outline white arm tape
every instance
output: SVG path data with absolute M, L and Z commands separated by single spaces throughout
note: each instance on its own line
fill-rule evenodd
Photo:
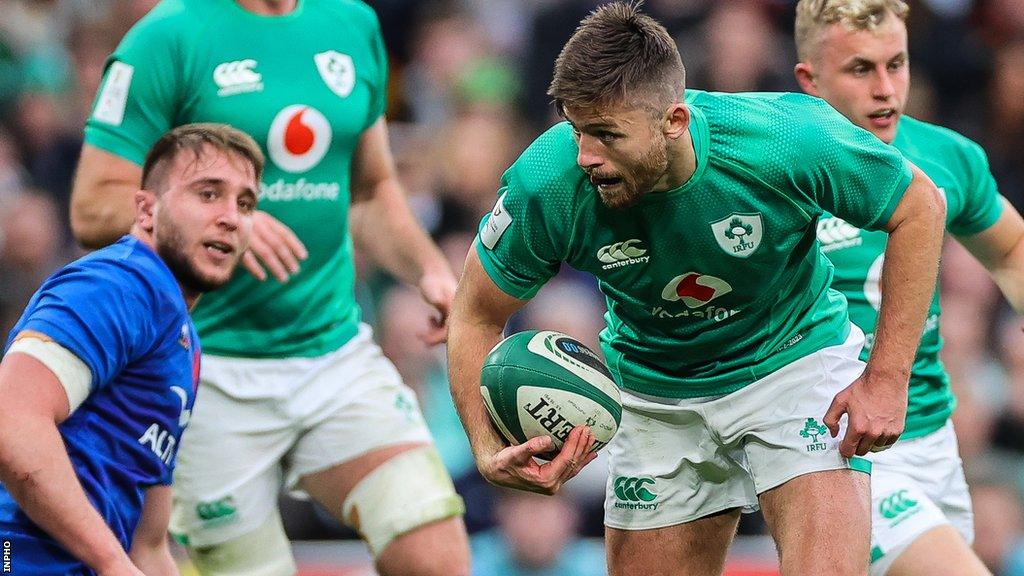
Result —
M 36 359 L 46 366 L 57 378 L 65 390 L 69 404 L 69 414 L 79 407 L 89 394 L 91 389 L 92 377 L 91 371 L 85 363 L 68 349 L 53 341 L 32 337 L 25 337 L 15 341 L 7 351 L 8 355 L 16 352 L 26 354 Z

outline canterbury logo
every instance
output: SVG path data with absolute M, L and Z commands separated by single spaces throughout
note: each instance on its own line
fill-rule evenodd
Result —
M 646 250 L 639 247 L 641 241 L 637 239 L 631 239 L 626 241 L 616 243 L 603 247 L 597 252 L 597 256 L 600 261 L 607 263 L 613 263 L 630 259 L 631 258 L 638 258 L 646 254 Z
M 606 264 L 601 267 L 605 270 L 649 261 L 650 257 L 646 256 L 647 250 L 641 247 L 642 242 L 638 239 L 631 239 L 626 241 L 614 243 L 603 247 L 597 252 L 596 256 L 602 262 Z
M 254 70 L 257 65 L 257 61 L 253 59 L 240 60 L 222 63 L 216 66 L 213 73 L 214 81 L 220 89 L 217 94 L 223 96 L 236 93 L 260 90 L 262 86 L 262 75 Z
M 202 520 L 207 522 L 229 517 L 234 515 L 237 510 L 234 500 L 231 496 L 227 496 L 216 501 L 210 502 L 201 502 L 196 507 L 196 514 Z
M 918 505 L 917 501 L 912 499 L 907 496 L 907 490 L 900 490 L 882 499 L 879 505 L 879 510 L 882 516 L 888 519 L 893 519 Z
M 613 486 L 613 492 L 619 500 L 634 502 L 650 502 L 656 499 L 657 495 L 648 490 L 646 486 L 655 484 L 655 479 L 648 477 L 619 477 L 615 479 Z
M 850 224 L 841 218 L 832 217 L 823 219 L 818 222 L 816 231 L 817 237 L 823 251 L 827 251 L 859 245 L 862 243 L 861 234 L 861 230 Z

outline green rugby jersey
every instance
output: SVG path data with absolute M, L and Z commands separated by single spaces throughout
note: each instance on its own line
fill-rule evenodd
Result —
M 821 100 L 798 94 L 720 94 L 692 91 L 686 96 L 692 113 L 690 130 L 697 156 L 697 170 L 685 184 L 668 192 L 648 194 L 635 206 L 622 210 L 608 209 L 576 161 L 578 148 L 568 123 L 558 124 L 539 137 L 504 174 L 495 210 L 482 220 L 476 249 L 490 278 L 505 292 L 517 298 L 530 298 L 563 262 L 594 275 L 607 301 L 606 327 L 600 335 L 608 363 L 621 387 L 663 397 L 698 397 L 732 392 L 803 356 L 846 339 L 849 324 L 842 295 L 830 288 L 833 271 L 816 244 L 816 221 L 824 210 L 840 214 L 868 230 L 885 225 L 912 179 L 910 169 L 899 153 L 850 123 Z
M 931 178 L 945 197 L 947 230 L 955 235 L 966 236 L 981 232 L 993 225 L 1002 214 L 1003 202 L 989 169 L 986 155 L 980 146 L 953 131 L 904 116 L 900 120 L 893 146 Z M 825 215 L 818 223 L 818 238 L 822 251 L 833 262 L 835 269 L 834 288 L 844 293 L 848 300 L 851 320 L 865 331 L 868 339 L 862 357 L 867 358 L 873 343 L 880 301 L 879 278 L 887 237 L 884 233 L 861 230 L 842 219 Z M 939 355 L 942 344 L 939 327 L 940 307 L 938 290 L 936 290 L 911 374 L 906 425 L 902 438 L 908 439 L 923 436 L 941 428 L 955 408 L 955 400 Z
M 88 143 L 140 164 L 150 145 L 172 126 L 203 121 L 228 123 L 252 135 L 268 157 L 258 206 L 291 228 L 308 248 L 309 258 L 301 264 L 301 271 L 283 284 L 272 277 L 261 283 L 241 266 L 228 285 L 204 296 L 193 313 L 206 353 L 226 356 L 271 358 L 322 355 L 340 347 L 356 333 L 360 315 L 354 296 L 354 271 L 348 225 L 351 161 L 361 133 L 382 116 L 386 97 L 386 56 L 375 12 L 358 0 L 299 0 L 295 11 L 283 16 L 261 16 L 242 9 L 234 0 L 165 0 L 135 25 L 110 58 L 84 137 Z

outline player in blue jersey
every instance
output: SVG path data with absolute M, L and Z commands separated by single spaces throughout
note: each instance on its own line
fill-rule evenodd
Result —
M 264 158 L 251 137 L 225 125 L 193 124 L 171 130 L 155 143 L 144 161 L 142 189 L 134 194 L 136 218 L 128 236 L 63 268 L 45 281 L 12 331 L 0 367 L 0 535 L 5 547 L 3 571 L 20 575 L 146 575 L 178 573 L 167 546 L 166 533 L 171 506 L 170 486 L 178 443 L 190 416 L 199 379 L 200 345 L 188 313 L 201 294 L 227 282 L 248 245 Z

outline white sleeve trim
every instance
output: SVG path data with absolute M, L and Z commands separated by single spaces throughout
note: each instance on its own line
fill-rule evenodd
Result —
M 7 351 L 7 355 L 17 352 L 29 355 L 43 363 L 57 378 L 66 392 L 69 404 L 69 414 L 74 412 L 88 396 L 91 390 L 92 374 L 88 366 L 72 352 L 56 342 L 34 337 L 25 337 L 15 341 Z

